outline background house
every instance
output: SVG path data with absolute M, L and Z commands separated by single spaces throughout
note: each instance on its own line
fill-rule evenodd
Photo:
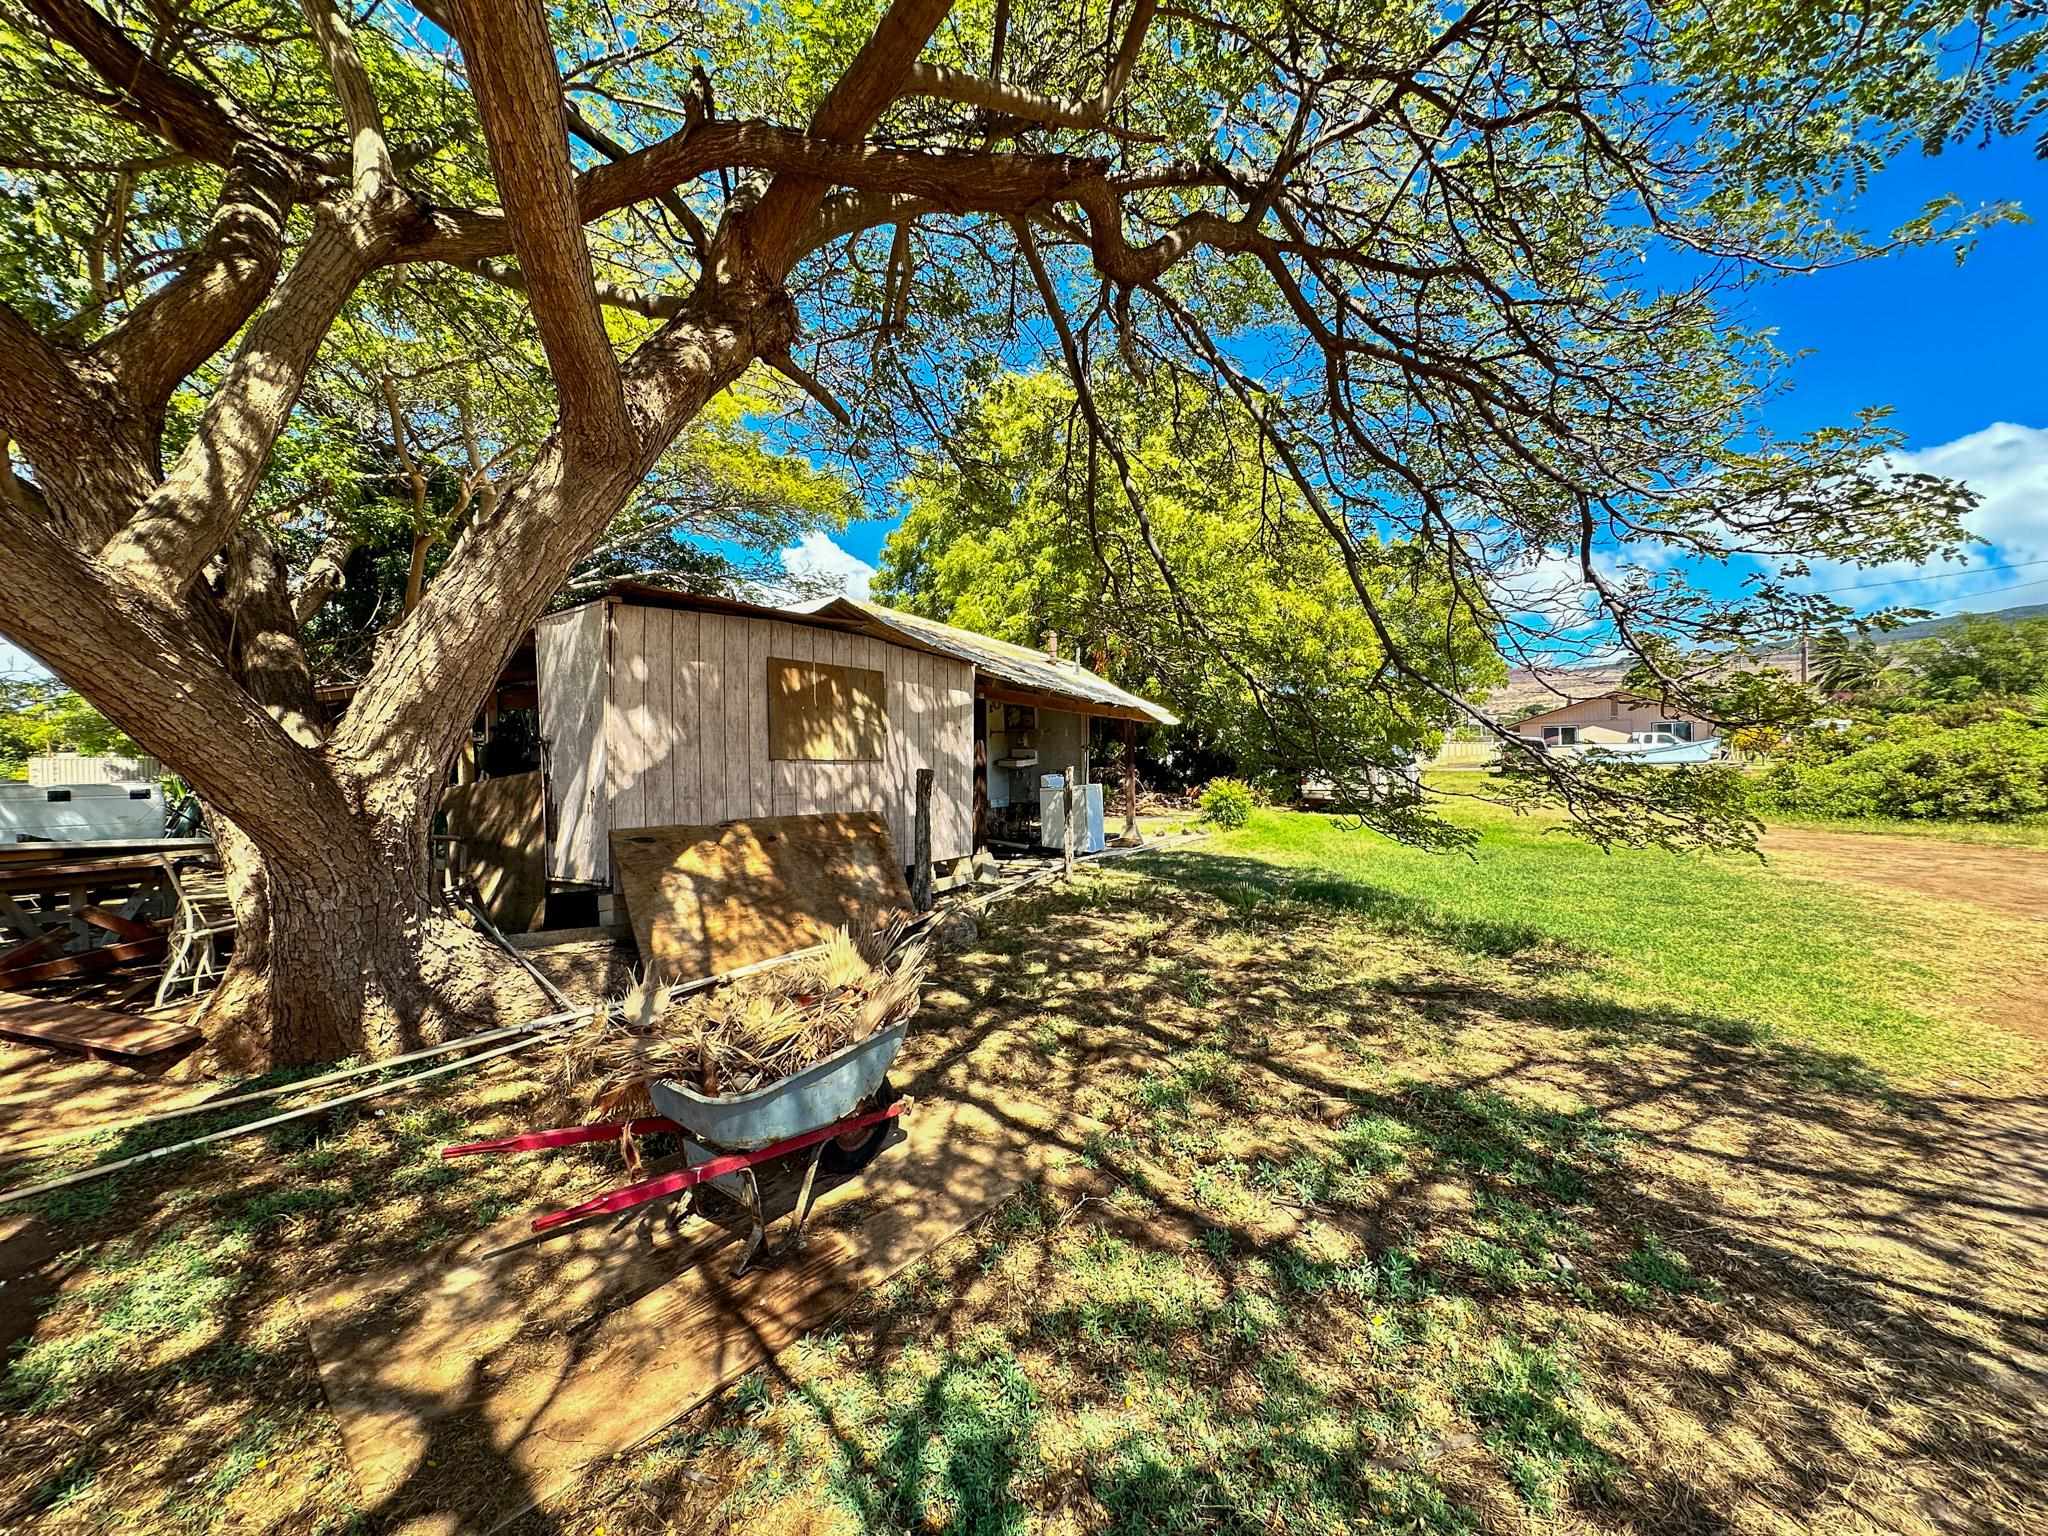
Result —
M 1546 746 L 1598 745 L 1625 742 L 1633 732 L 1666 731 L 1684 741 L 1705 740 L 1717 734 L 1717 726 L 1703 717 L 1667 707 L 1659 700 L 1616 689 L 1535 713 L 1516 723 L 1514 730 L 1521 736 L 1542 741 Z

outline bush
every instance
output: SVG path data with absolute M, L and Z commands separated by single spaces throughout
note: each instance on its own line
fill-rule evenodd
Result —
M 1210 781 L 1200 794 L 1199 803 L 1205 819 L 1224 829 L 1242 828 L 1248 822 L 1254 803 L 1254 792 L 1245 781 L 1232 778 L 1218 778 Z
M 1779 762 L 1763 775 L 1757 786 L 1759 807 L 1825 818 L 1885 817 L 1934 820 L 2007 820 L 2048 812 L 2048 731 L 2008 713 L 2004 718 L 1955 729 L 1929 728 L 1926 721 L 1907 717 L 1890 730 L 1869 734 L 1840 756 L 1795 758 Z

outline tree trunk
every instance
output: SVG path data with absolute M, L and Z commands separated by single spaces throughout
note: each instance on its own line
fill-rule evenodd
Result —
M 236 1071 L 258 1071 L 282 1064 L 392 1055 L 474 1030 L 522 1021 L 546 1013 L 548 1003 L 527 975 L 483 937 L 445 914 L 428 899 L 424 835 L 366 813 L 330 820 L 309 814 L 303 835 L 261 851 L 230 825 L 215 824 L 238 924 L 234 963 L 200 1019 L 216 1064 Z

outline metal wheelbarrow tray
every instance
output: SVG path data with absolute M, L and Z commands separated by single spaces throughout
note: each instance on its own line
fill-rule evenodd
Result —
M 619 1212 L 709 1186 L 737 1201 L 752 1217 L 749 1241 L 735 1274 L 743 1272 L 764 1243 L 766 1223 L 756 1167 L 803 1151 L 810 1153 L 798 1202 L 792 1245 L 800 1244 L 813 1201 L 819 1162 L 834 1154 L 849 1173 L 864 1165 L 885 1140 L 887 1123 L 909 1112 L 910 1100 L 888 1101 L 887 1075 L 908 1031 L 907 1019 L 844 1048 L 797 1073 L 749 1093 L 726 1096 L 704 1095 L 681 1083 L 663 1080 L 649 1085 L 656 1117 L 543 1130 L 444 1147 L 443 1158 L 544 1149 L 617 1139 L 626 1134 L 680 1134 L 684 1139 L 687 1167 L 536 1217 L 532 1229 L 543 1231 L 594 1215 Z

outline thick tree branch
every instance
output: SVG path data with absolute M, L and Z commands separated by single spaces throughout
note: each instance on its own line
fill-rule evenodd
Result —
M 178 277 L 151 295 L 91 350 L 143 413 L 157 417 L 184 379 L 228 342 L 270 292 L 282 260 L 290 202 L 291 173 L 280 154 L 259 140 L 245 140 L 235 148 L 209 230 L 197 250 L 187 254 Z
M 338 211 L 319 208 L 312 236 L 266 306 L 249 327 L 240 350 L 171 471 L 127 525 L 99 552 L 102 565 L 137 587 L 174 602 L 229 539 L 248 506 L 326 335 L 359 281 L 390 247 L 378 221 L 351 204 Z
M 608 458 L 628 454 L 633 439 L 619 367 L 601 316 L 568 151 L 557 69 L 545 11 L 535 0 L 458 0 L 452 7 L 478 104 L 500 197 L 511 222 L 511 242 L 532 295 L 535 320 L 559 393 L 566 446 L 571 457 Z
M 921 51 L 951 8 L 951 0 L 893 0 L 878 26 L 814 113 L 808 136 L 831 144 L 852 145 L 862 138 L 904 89 Z M 739 246 L 759 271 L 747 279 L 779 286 L 802 246 L 805 229 L 831 183 L 803 171 L 779 173 L 755 207 L 730 225 L 720 243 Z
M 113 93 L 113 110 L 155 137 L 192 156 L 225 167 L 232 163 L 236 147 L 246 139 L 265 137 L 232 107 L 201 85 L 169 69 L 138 47 L 119 26 L 83 0 L 24 0 L 53 39 L 73 50 Z M 296 192 L 301 198 L 324 195 L 330 180 L 315 160 L 274 139 L 270 146 L 293 166 Z
M 354 196 L 372 205 L 395 185 L 395 173 L 378 104 L 348 21 L 334 10 L 331 0 L 300 0 L 326 65 L 349 131 L 351 147 L 350 172 Z
M 234 805 L 237 823 L 252 836 L 289 843 L 313 808 L 347 814 L 315 758 L 229 677 L 212 642 L 191 622 L 105 572 L 44 528 L 0 502 L 0 541 L 9 553 L 0 564 L 0 633 L 45 661 L 67 684 L 81 691 L 148 750 L 178 767 L 209 802 Z M 234 750 L 222 750 L 223 733 L 232 736 Z

